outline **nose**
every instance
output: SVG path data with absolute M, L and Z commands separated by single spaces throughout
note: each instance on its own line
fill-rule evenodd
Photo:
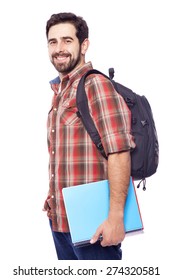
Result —
M 63 42 L 57 42 L 54 47 L 53 50 L 53 52 L 59 53 L 64 51 L 64 46 Z

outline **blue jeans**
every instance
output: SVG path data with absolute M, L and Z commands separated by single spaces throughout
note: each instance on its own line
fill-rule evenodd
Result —
M 52 224 L 50 219 L 50 225 L 56 250 L 57 256 L 59 260 L 120 260 L 122 259 L 122 255 L 121 244 L 120 244 L 116 246 L 112 246 L 102 247 L 99 241 L 94 244 L 80 247 L 77 247 L 73 246 L 71 239 L 70 233 L 68 233 L 56 232 L 52 230 Z

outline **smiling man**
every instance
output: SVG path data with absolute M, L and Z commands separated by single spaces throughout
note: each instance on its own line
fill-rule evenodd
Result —
M 85 62 L 85 58 L 84 56 L 86 52 L 89 45 L 89 41 L 86 37 L 80 46 L 80 44 L 78 39 L 76 36 L 76 30 L 75 26 L 70 23 L 67 22 L 66 24 L 63 23 L 57 24 L 51 27 L 48 33 L 48 44 L 50 60 L 58 72 L 59 72 L 60 78 L 65 75 L 67 74 L 77 67 L 82 66 Z
M 49 176 L 50 180 L 48 196 L 44 204 L 44 209 L 47 213 L 49 219 L 58 259 L 65 260 L 93 260 L 118 260 L 122 258 L 121 243 L 125 236 L 124 225 L 123 221 L 124 215 L 124 208 L 130 176 L 130 149 L 135 146 L 133 139 L 130 133 L 131 129 L 131 117 L 130 112 L 121 96 L 117 93 L 109 80 L 100 75 L 93 74 L 87 78 L 85 90 L 88 98 L 90 112 L 101 137 L 102 143 L 106 152 L 108 157 L 108 161 L 105 160 L 98 151 L 87 133 L 80 119 L 77 114 L 76 99 L 76 92 L 77 86 L 82 75 L 92 68 L 91 62 L 85 63 L 85 55 L 89 46 L 88 31 L 88 27 L 84 19 L 71 13 L 59 13 L 51 16 L 47 23 L 46 32 L 48 43 L 48 48 L 50 60 L 58 72 L 58 78 L 51 81 L 51 87 L 54 93 L 51 107 L 48 117 L 48 146 L 50 158 L 49 163 Z M 90 242 L 90 245 L 76 248 L 72 243 L 62 195 L 62 188 L 103 180 L 108 178 L 110 186 L 110 208 L 108 218 L 99 227 Z M 103 239 L 99 240 L 101 234 Z

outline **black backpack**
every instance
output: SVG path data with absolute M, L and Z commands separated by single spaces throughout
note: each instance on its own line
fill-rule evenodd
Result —
M 88 102 L 85 90 L 85 80 L 89 75 L 94 74 L 100 74 L 109 79 L 112 83 L 117 92 L 123 97 L 127 105 L 131 112 L 132 117 L 131 132 L 134 138 L 136 145 L 135 149 L 132 150 L 131 155 L 131 175 L 134 180 L 140 180 L 138 188 L 143 180 L 143 189 L 145 189 L 146 178 L 154 174 L 157 170 L 159 159 L 159 146 L 157 133 L 155 125 L 151 108 L 149 103 L 145 96 L 141 96 L 135 93 L 130 89 L 118 83 L 113 80 L 114 74 L 114 69 L 110 67 L 109 72 L 109 77 L 97 70 L 93 69 L 84 74 L 80 80 L 78 85 L 76 98 L 76 102 L 78 110 L 77 114 L 81 119 L 86 129 L 97 148 L 106 159 L 108 159 L 104 151 L 99 134 L 96 128 L 91 116 L 89 112 Z

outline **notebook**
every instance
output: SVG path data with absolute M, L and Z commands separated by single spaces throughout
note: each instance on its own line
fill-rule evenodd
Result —
M 72 241 L 74 246 L 79 246 L 89 244 L 91 239 L 99 225 L 107 218 L 109 209 L 109 184 L 108 180 L 104 180 L 100 181 L 71 187 L 63 188 L 62 191 L 69 225 Z M 124 221 L 125 229 L 126 233 L 141 230 L 143 229 L 143 225 L 140 211 L 136 194 L 135 189 L 133 182 L 131 177 L 125 207 L 124 217 Z

